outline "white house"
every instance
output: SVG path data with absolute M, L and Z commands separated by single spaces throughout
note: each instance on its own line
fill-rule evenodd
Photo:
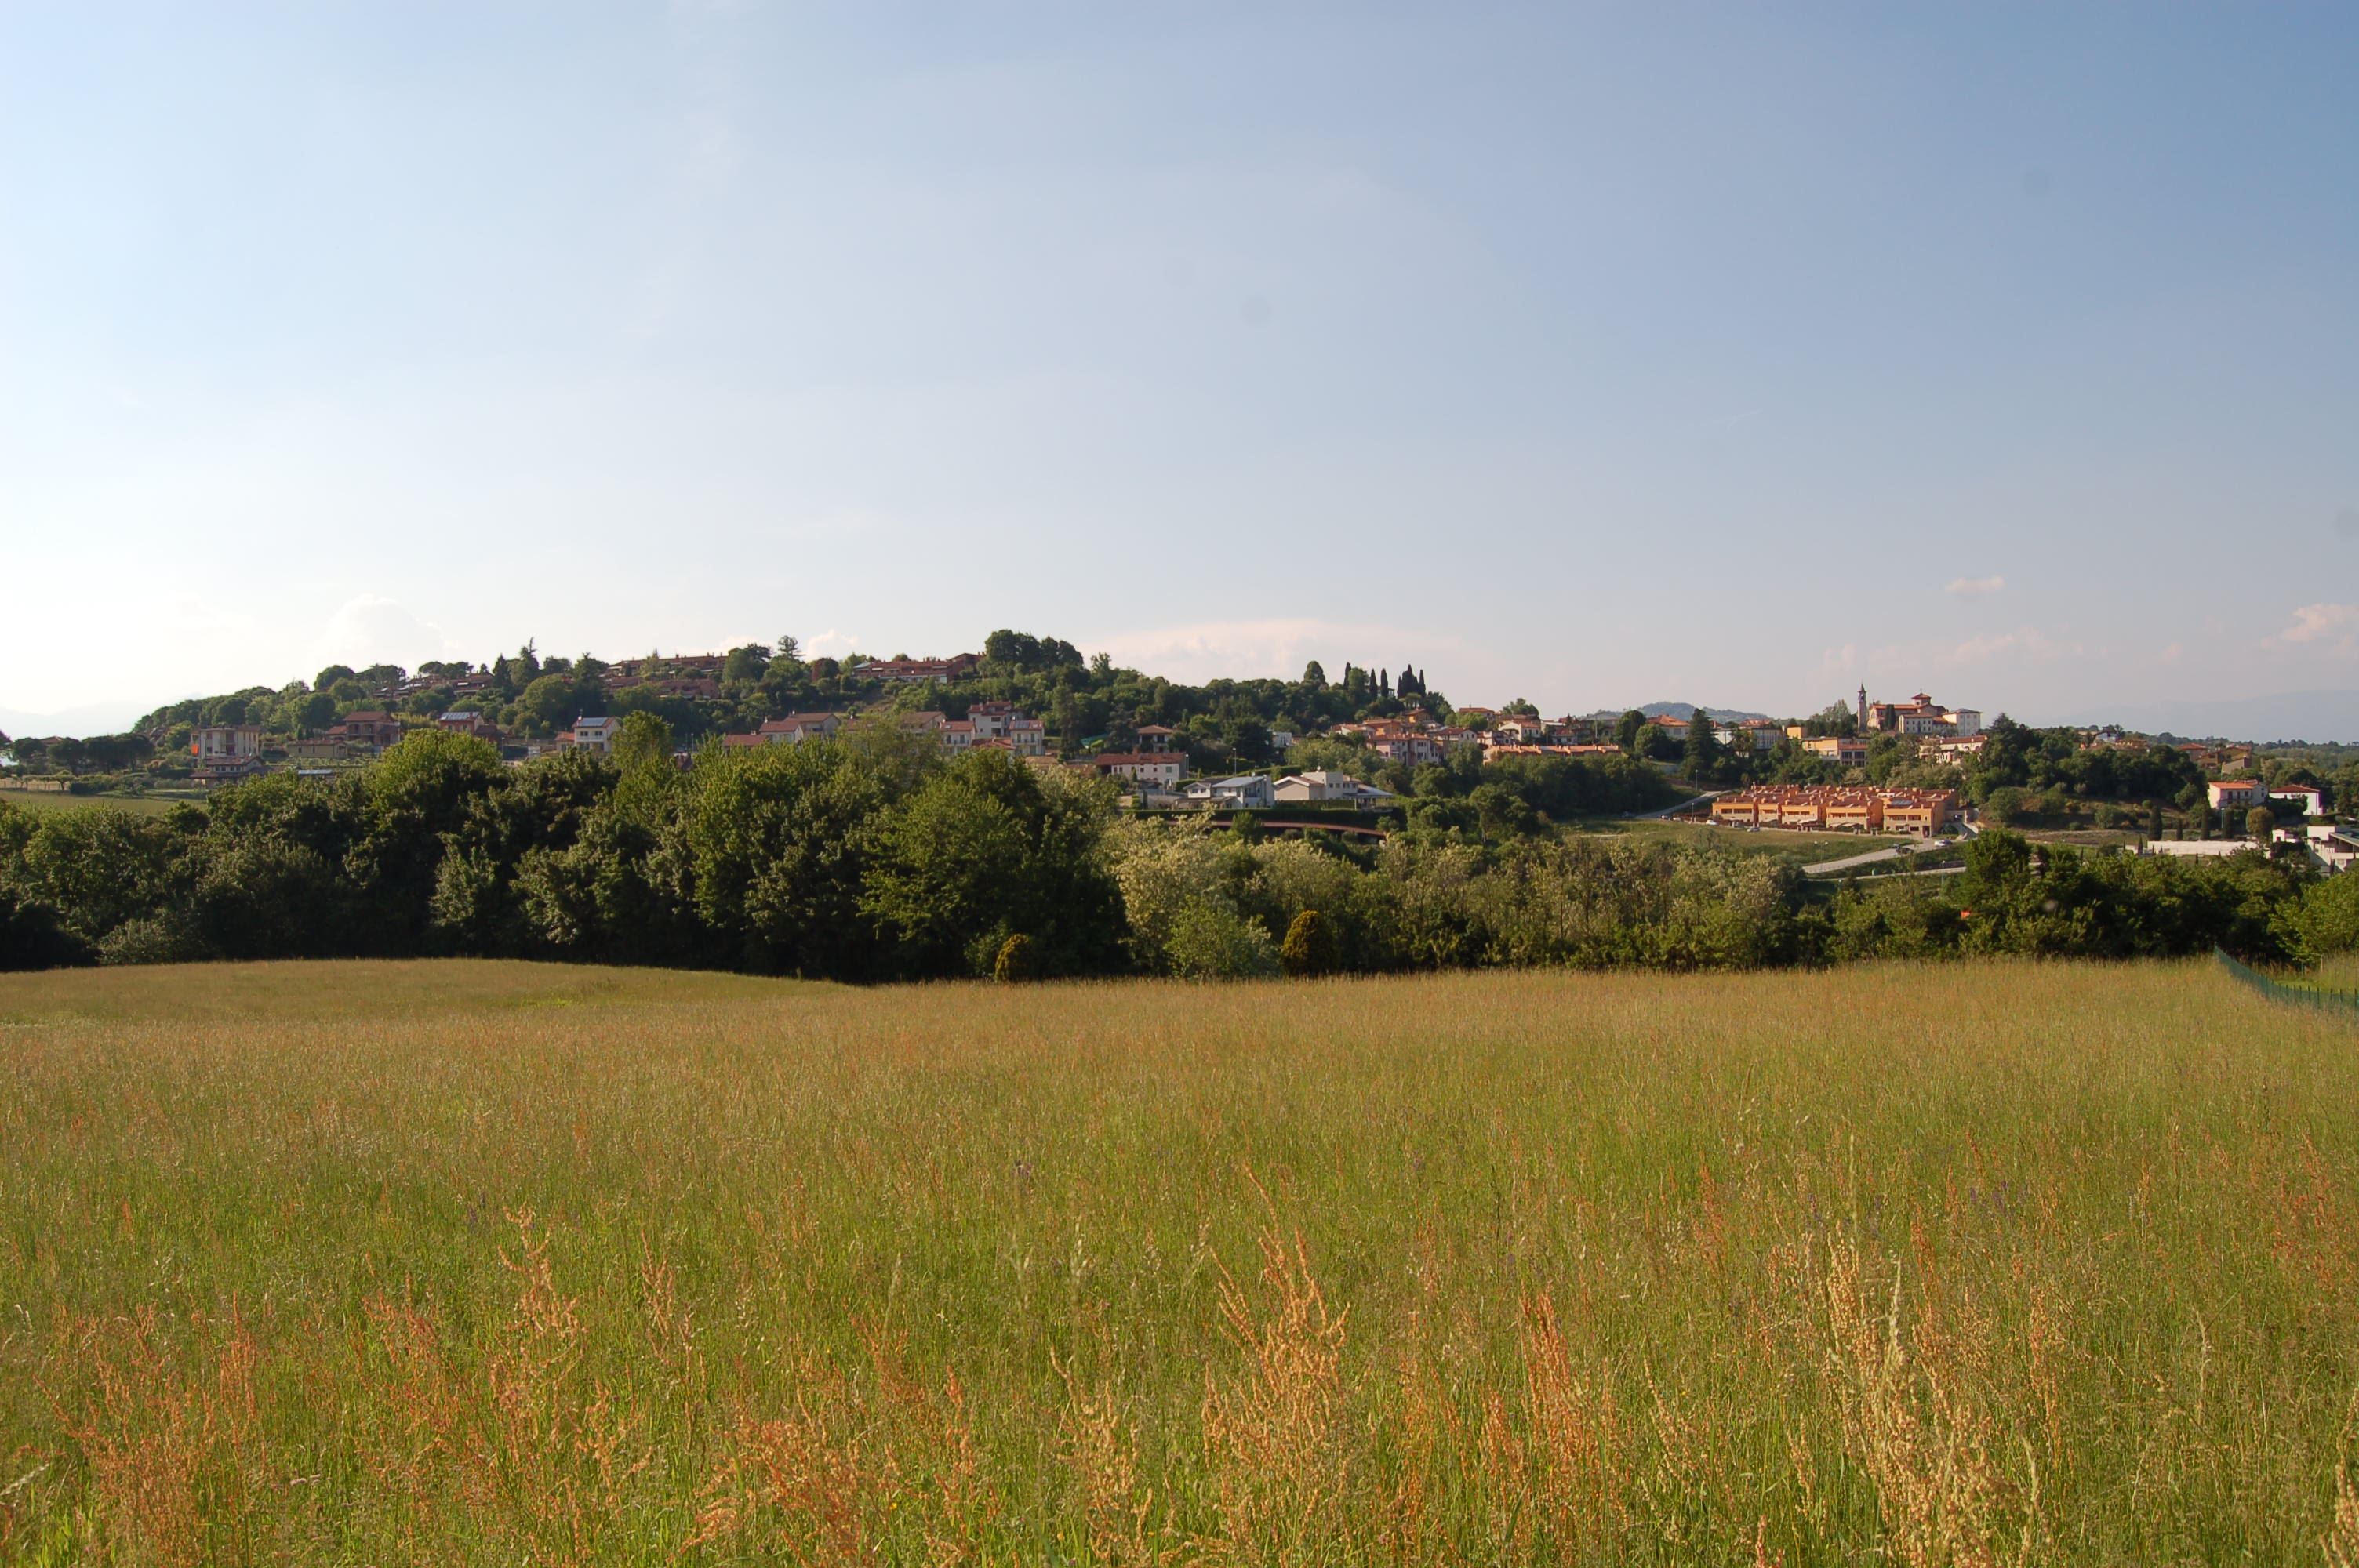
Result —
M 780 719 L 765 720 L 755 732 L 763 743 L 795 745 L 806 740 L 824 739 L 834 735 L 839 722 L 833 713 L 805 714 L 794 713 Z
M 263 728 L 255 724 L 216 724 L 193 728 L 189 750 L 195 760 L 193 773 L 200 782 L 213 783 L 241 778 L 263 771 L 262 752 Z
M 1215 780 L 1198 781 L 1187 786 L 1186 795 L 1190 801 L 1219 808 L 1265 808 L 1275 803 L 1271 783 L 1266 776 L 1256 773 Z
M 601 753 L 610 753 L 621 722 L 613 717 L 579 717 L 571 731 L 572 745 L 578 749 L 585 749 Z
M 2267 797 L 2273 807 L 2278 801 L 2295 806 L 2306 816 L 2325 816 L 2322 791 L 2313 786 L 2300 785 L 2283 785 L 2267 790 Z
M 1284 804 L 1346 803 L 1372 810 L 1390 803 L 1394 797 L 1391 793 L 1333 770 L 1317 770 L 1277 779 L 1272 792 L 1275 802 Z
M 1169 789 L 1178 785 L 1186 772 L 1187 761 L 1184 753 L 1172 752 L 1103 752 L 1089 761 L 1100 774 L 1121 778 L 1136 784 Z

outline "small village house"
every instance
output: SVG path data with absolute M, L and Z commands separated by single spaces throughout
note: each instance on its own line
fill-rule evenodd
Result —
M 1274 784 L 1272 796 L 1277 804 L 1348 804 L 1366 811 L 1389 805 L 1395 797 L 1392 793 L 1338 771 L 1318 770 L 1282 777 Z
M 603 754 L 611 753 L 620 725 L 620 719 L 603 716 L 592 717 L 585 716 L 579 718 L 570 732 L 571 747 Z
M 1186 755 L 1174 752 L 1103 752 L 1089 760 L 1091 766 L 1103 776 L 1118 778 L 1137 785 L 1172 789 L 1179 785 L 1187 770 Z
M 219 783 L 248 776 L 265 770 L 262 759 L 263 727 L 257 724 L 201 725 L 192 730 L 189 751 L 194 760 L 193 776 L 201 783 Z
M 1271 780 L 1263 774 L 1253 773 L 1215 780 L 1199 780 L 1188 784 L 1185 793 L 1190 802 L 1219 809 L 1254 809 L 1270 806 L 1275 801 Z

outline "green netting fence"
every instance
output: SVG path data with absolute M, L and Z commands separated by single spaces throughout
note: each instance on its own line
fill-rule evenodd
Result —
M 2322 989 L 2283 981 L 2265 975 L 2215 947 L 2215 959 L 2239 980 L 2264 995 L 2276 1000 L 2334 1013 L 2359 1022 L 2359 992 Z

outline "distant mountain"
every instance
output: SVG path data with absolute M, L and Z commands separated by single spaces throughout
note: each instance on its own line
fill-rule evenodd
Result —
M 1669 717 L 1684 719 L 1691 719 L 1697 710 L 1695 704 L 1659 702 L 1644 705 L 1639 711 L 1650 718 Z M 1741 722 L 1767 719 L 1774 716 L 1745 710 L 1727 709 L 1705 706 L 1701 710 L 1709 720 L 1721 723 Z
M 1649 719 L 1667 717 L 1684 720 L 1691 719 L 1697 708 L 1695 705 L 1682 702 L 1656 702 L 1641 706 L 1637 710 Z M 1767 719 L 1774 716 L 1751 711 L 1721 708 L 1705 706 L 1701 710 L 1710 720 L 1722 723 Z M 1586 718 L 1607 719 L 1617 719 L 1626 708 L 1600 709 Z
M 87 738 L 91 736 L 121 733 L 150 709 L 134 703 L 121 702 L 107 704 L 96 704 L 47 713 L 34 713 L 0 708 L 0 731 L 11 736 Z
M 1696 706 L 1689 703 L 1658 702 L 1644 705 L 1636 710 L 1648 719 L 1667 718 L 1684 720 L 1690 719 L 1698 709 Z M 1773 716 L 1744 710 L 1720 708 L 1705 706 L 1701 710 L 1714 723 L 1732 723 L 1769 719 Z M 1575 716 L 1592 720 L 1609 722 L 1618 719 L 1627 708 L 1614 708 L 1596 710 L 1585 715 Z
M 2021 716 L 2024 721 L 2081 725 L 2114 724 L 2148 733 L 2167 732 L 2190 739 L 2213 737 L 2256 741 L 2304 741 L 2315 743 L 2359 742 L 2359 689 L 2296 692 L 2223 701 L 2167 701 L 2086 710 L 2052 719 Z

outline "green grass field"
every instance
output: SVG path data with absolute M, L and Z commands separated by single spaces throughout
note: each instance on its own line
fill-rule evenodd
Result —
M 1741 854 L 1792 854 L 1810 864 L 1887 847 L 1905 840 L 1886 836 L 1776 829 L 1748 830 L 1744 828 L 1664 819 L 1646 819 L 1596 824 L 1597 830 L 1621 833 L 1640 838 L 1660 838 L 1682 845 L 1708 844 Z
M 2050 828 L 2030 827 L 2023 830 L 2024 836 L 2034 842 L 2056 843 L 2088 849 L 2125 849 L 2143 842 L 2147 836 L 2142 829 L 2104 829 L 2092 827 L 2077 827 L 2069 828 Z
M 2359 1033 L 2256 997 L 2209 966 L 1882 968 L 1717 977 L 1489 973 L 1319 984 L 841 988 L 682 973 L 423 961 L 136 969 L 0 977 L 0 1560 L 166 1563 L 1733 1563 L 2300 1562 L 2359 1548 L 2359 1495 L 2339 1472 L 2359 1430 Z
M 179 803 L 202 800 L 201 795 L 192 795 L 174 796 L 119 795 L 81 795 L 15 789 L 0 789 L 0 804 L 20 806 L 35 811 L 87 809 L 99 806 L 112 806 L 139 815 L 162 815 Z

